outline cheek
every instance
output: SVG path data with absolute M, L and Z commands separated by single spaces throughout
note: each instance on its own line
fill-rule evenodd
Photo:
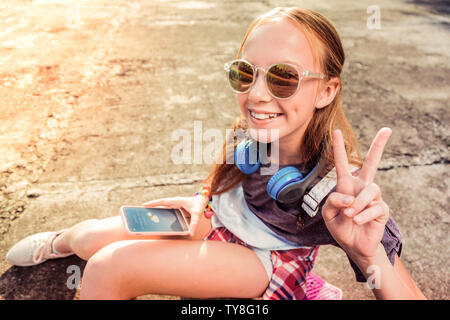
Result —
M 246 110 L 245 106 L 247 99 L 247 95 L 245 94 L 237 94 L 237 100 L 241 113 L 245 115 L 246 114 L 245 110 Z
M 289 102 L 291 103 L 285 104 L 282 107 L 282 108 L 286 116 L 288 121 L 295 121 L 295 119 L 299 119 L 298 118 L 301 113 L 302 107 L 302 102 L 297 100 L 293 101 Z
M 298 99 L 300 100 L 302 105 L 310 107 L 310 106 L 314 106 L 315 98 L 317 90 L 317 82 L 313 81 L 304 81 L 303 83 L 302 81 L 299 91 L 299 95 L 302 97 Z
M 315 108 L 311 105 L 304 102 L 303 102 L 292 106 L 287 114 L 288 114 L 288 121 L 293 122 L 299 122 L 303 121 L 311 115 L 314 109 Z
M 293 103 L 288 106 L 284 107 L 286 118 L 286 130 L 290 130 L 293 128 L 301 127 L 307 122 L 309 118 L 311 118 L 314 111 L 314 107 L 310 104 L 305 101 L 297 101 L 297 103 Z
M 301 86 L 299 91 L 295 97 L 290 101 L 284 104 L 283 108 L 287 114 L 291 118 L 291 122 L 293 117 L 297 120 L 307 118 L 314 112 L 315 106 L 314 107 L 315 99 L 315 87 L 309 84 Z

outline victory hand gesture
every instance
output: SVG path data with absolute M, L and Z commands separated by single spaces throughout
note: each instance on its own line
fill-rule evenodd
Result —
M 337 174 L 337 191 L 332 193 L 327 199 L 322 211 L 323 218 L 330 233 L 343 249 L 351 256 L 367 258 L 374 256 L 381 240 L 389 217 L 389 206 L 382 200 L 380 187 L 373 182 L 385 146 L 391 134 L 391 130 L 383 127 L 377 134 L 372 143 L 362 167 L 358 175 L 353 176 L 350 171 L 342 134 L 340 130 L 336 130 L 333 134 L 333 149 Z

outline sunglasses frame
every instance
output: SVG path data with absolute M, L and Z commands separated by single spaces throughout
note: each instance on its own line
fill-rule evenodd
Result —
M 289 66 L 295 69 L 300 77 L 298 81 L 297 87 L 294 93 L 289 96 L 284 98 L 275 96 L 269 88 L 267 81 L 267 72 L 265 68 L 255 65 L 244 59 L 236 59 L 231 61 L 224 64 L 224 69 L 227 73 L 228 82 L 233 92 L 240 94 L 248 93 L 253 86 L 257 78 L 259 69 L 263 70 L 263 74 L 266 88 L 270 95 L 274 98 L 282 100 L 286 100 L 292 98 L 298 91 L 300 87 L 301 80 L 304 78 L 315 78 L 324 79 L 325 75 L 321 73 L 312 72 L 303 69 L 298 66 L 288 63 L 281 62 L 270 65 L 267 69 L 268 71 L 274 66 L 282 64 Z M 243 91 L 239 91 L 234 89 L 231 85 L 229 78 L 229 74 L 231 65 L 236 62 L 244 62 L 251 66 L 254 75 L 252 82 L 249 86 L 247 90 Z

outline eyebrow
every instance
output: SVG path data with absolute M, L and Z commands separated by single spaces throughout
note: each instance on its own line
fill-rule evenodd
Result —
M 299 67 L 302 67 L 302 65 L 298 63 L 293 61 L 285 60 L 283 61 L 282 59 L 282 63 L 287 63 L 295 65 Z
M 274 62 L 277 63 L 286 63 L 294 65 L 300 68 L 304 68 L 303 65 L 293 61 L 287 60 L 281 60 L 278 62 Z M 247 58 L 242 57 L 240 58 L 246 60 L 254 65 L 257 65 L 254 62 Z M 271 65 L 273 64 L 268 64 Z

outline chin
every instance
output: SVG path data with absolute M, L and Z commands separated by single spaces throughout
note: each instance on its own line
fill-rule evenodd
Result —
M 262 129 L 250 128 L 249 131 L 250 136 L 255 140 L 262 143 L 269 143 L 280 140 L 279 139 L 280 131 L 279 129 Z

